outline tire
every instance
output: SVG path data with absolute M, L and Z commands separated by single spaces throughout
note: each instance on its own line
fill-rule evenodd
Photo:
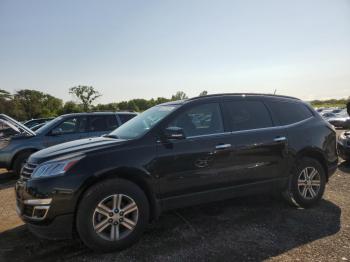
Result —
M 29 157 L 33 152 L 21 152 L 23 153 L 19 153 L 18 157 L 17 155 L 16 157 L 13 164 L 13 171 L 16 177 L 19 177 L 20 175 L 21 170 L 24 165 L 28 159 Z
M 76 227 L 80 238 L 87 247 L 97 252 L 110 252 L 124 249 L 130 246 L 138 240 L 148 224 L 150 215 L 148 199 L 142 190 L 136 185 L 128 180 L 120 179 L 108 179 L 93 186 L 85 193 L 78 207 L 76 219 Z M 118 209 L 119 198 L 122 200 L 118 210 L 113 209 L 113 205 Z M 132 207 L 135 203 L 137 210 L 133 207 L 126 210 L 126 207 Z M 125 227 L 127 226 L 132 227 L 132 229 Z M 131 210 L 134 209 L 132 212 L 126 213 Z M 108 224 L 105 222 L 108 218 Z M 113 227 L 115 229 L 112 234 Z M 102 208 L 97 208 L 99 206 Z
M 283 191 L 283 195 L 290 205 L 299 207 L 306 208 L 312 207 L 318 203 L 322 197 L 324 193 L 326 182 L 326 178 L 325 171 L 323 167 L 316 159 L 310 158 L 303 158 L 298 161 L 293 169 L 288 186 L 288 187 L 284 193 Z M 307 172 L 309 178 L 313 177 L 312 181 L 308 180 L 305 176 L 305 172 Z M 317 173 L 313 173 L 314 169 Z

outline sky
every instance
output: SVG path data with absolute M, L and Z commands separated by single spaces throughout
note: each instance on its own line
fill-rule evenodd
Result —
M 0 88 L 12 92 L 22 89 L 33 89 L 49 93 L 66 101 L 74 99 L 68 92 L 69 88 L 78 85 L 91 85 L 103 94 L 98 103 L 117 102 L 134 98 L 169 97 L 177 91 L 183 91 L 191 98 L 204 90 L 210 93 L 245 92 L 273 93 L 276 88 L 278 94 L 295 96 L 305 100 L 350 97 L 350 0 L 240 0 L 171 0 L 147 1 L 129 0 L 125 1 L 89 0 L 0 0 Z

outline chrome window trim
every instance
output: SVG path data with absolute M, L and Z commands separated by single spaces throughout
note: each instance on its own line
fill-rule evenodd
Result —
M 246 132 L 253 132 L 258 131 L 273 130 L 282 128 L 286 128 L 296 126 L 302 123 L 306 122 L 311 119 L 315 117 L 313 116 L 308 118 L 291 124 L 285 125 L 281 125 L 269 127 L 262 128 L 248 129 L 235 131 L 231 131 L 216 133 L 201 135 L 193 136 L 189 136 L 185 138 L 187 139 L 194 138 L 198 138 L 211 136 L 215 136 L 231 134 L 238 134 Z

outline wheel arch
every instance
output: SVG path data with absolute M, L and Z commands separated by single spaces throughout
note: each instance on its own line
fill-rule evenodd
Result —
M 84 195 L 87 190 L 96 184 L 109 179 L 119 178 L 130 181 L 139 187 L 145 194 L 149 203 L 150 207 L 150 219 L 153 220 L 157 219 L 159 217 L 161 210 L 160 203 L 157 199 L 153 189 L 152 188 L 152 177 L 144 172 L 140 170 L 133 168 L 121 168 L 116 170 L 112 170 L 92 177 L 88 179 L 79 195 L 75 208 L 75 214 Z
M 17 158 L 20 154 L 27 153 L 31 153 L 31 154 L 37 151 L 39 151 L 39 149 L 35 148 L 24 148 L 26 149 L 21 149 L 16 152 L 11 161 L 10 168 L 13 169 L 14 165 L 15 162 Z
M 302 150 L 297 154 L 297 160 L 307 157 L 310 158 L 317 160 L 322 166 L 324 170 L 326 177 L 327 183 L 329 178 L 327 163 L 326 159 L 322 151 L 312 148 L 307 148 Z

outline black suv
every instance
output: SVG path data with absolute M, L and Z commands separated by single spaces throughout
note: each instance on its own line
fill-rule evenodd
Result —
M 34 153 L 29 159 L 16 186 L 17 212 L 33 232 L 40 236 L 57 239 L 78 235 L 87 246 L 97 251 L 110 251 L 125 248 L 137 240 L 150 220 L 155 219 L 165 210 L 230 198 L 237 196 L 267 192 L 281 192 L 290 203 L 305 208 L 315 205 L 322 197 L 327 181 L 337 168 L 336 134 L 332 126 L 326 122 L 307 104 L 295 98 L 271 95 L 249 94 L 212 95 L 158 105 L 144 112 L 104 137 L 85 139 L 62 144 Z

